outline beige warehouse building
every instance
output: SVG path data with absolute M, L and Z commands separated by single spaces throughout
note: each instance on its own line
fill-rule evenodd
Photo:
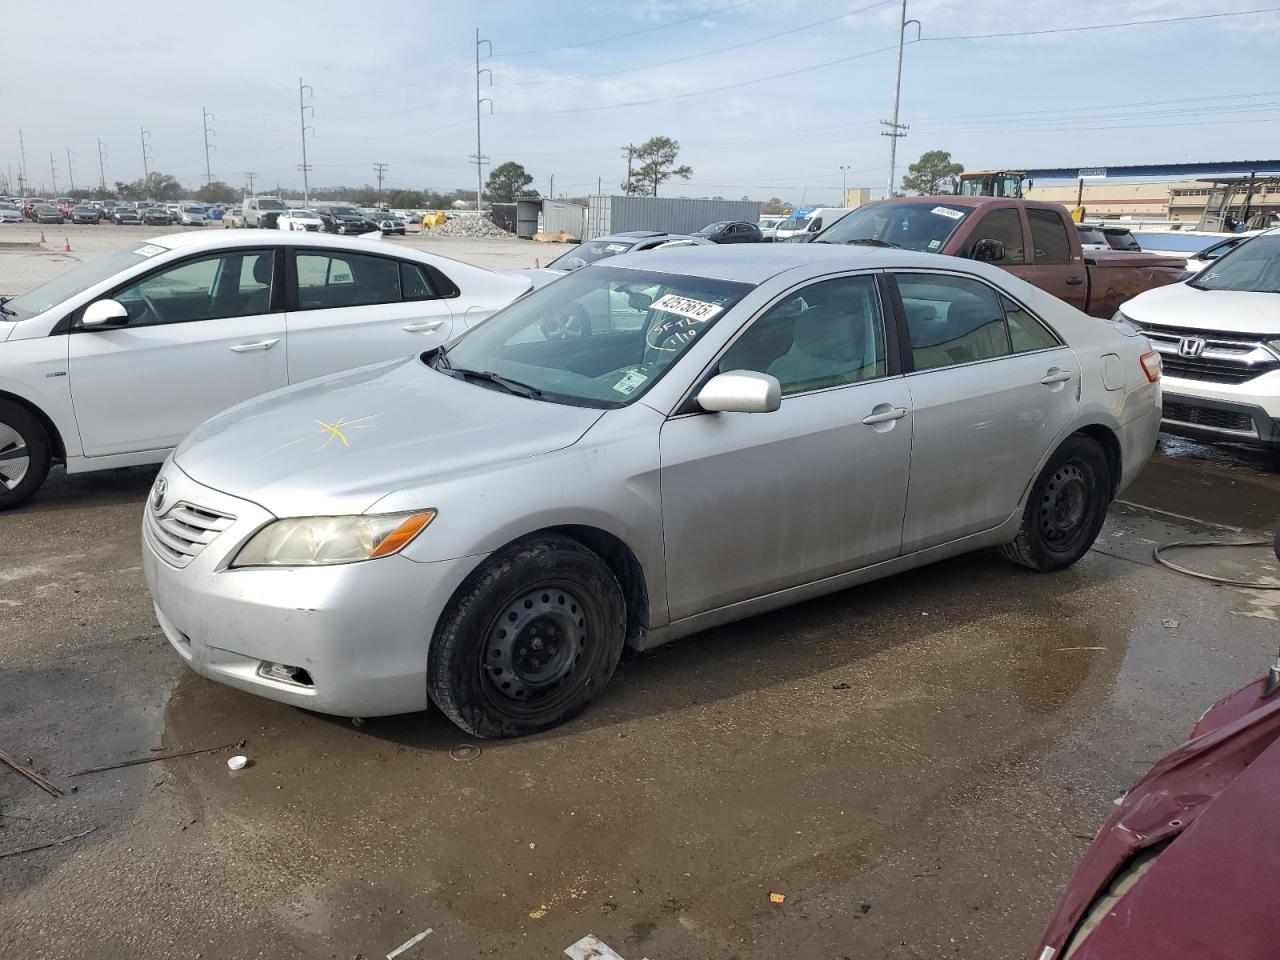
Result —
M 1166 219 L 1194 225 L 1200 218 L 1211 188 L 1210 184 L 1193 180 L 1180 181 L 1140 182 L 1109 180 L 1085 181 L 1082 200 L 1089 218 L 1135 217 L 1158 220 Z M 1028 199 L 1060 203 L 1070 208 L 1076 207 L 1079 189 L 1077 184 L 1054 186 L 1032 186 L 1027 192 Z M 1252 203 L 1253 213 L 1280 213 L 1280 187 L 1274 187 L 1254 194 Z

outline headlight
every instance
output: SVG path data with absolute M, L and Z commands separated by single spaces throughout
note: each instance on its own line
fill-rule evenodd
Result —
M 240 551 L 231 564 L 233 568 L 257 566 L 313 566 L 351 563 L 387 556 L 398 552 L 414 540 L 436 517 L 435 509 L 420 512 L 367 516 L 289 518 L 275 521 L 260 529 Z

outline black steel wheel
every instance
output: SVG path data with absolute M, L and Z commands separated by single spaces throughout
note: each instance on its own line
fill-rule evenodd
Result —
M 572 539 L 554 535 L 540 535 L 515 544 L 493 556 L 465 582 L 440 619 L 428 656 L 428 690 L 432 700 L 453 722 L 472 735 L 483 738 L 520 736 L 558 725 L 582 711 L 607 684 L 620 657 L 625 637 L 625 602 L 619 584 L 608 566 L 595 554 Z
M 1050 459 L 1033 485 L 1024 510 L 1023 520 L 1016 539 L 1001 549 L 1007 558 L 1031 569 L 1044 572 L 1063 569 L 1075 563 L 1093 544 L 1105 520 L 1113 489 L 1110 469 L 1104 452 L 1096 441 L 1082 434 L 1067 439 Z

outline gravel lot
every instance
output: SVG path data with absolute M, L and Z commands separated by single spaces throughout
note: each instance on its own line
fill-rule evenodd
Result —
M 381 957 L 428 927 L 434 931 L 403 958 L 552 958 L 590 932 L 630 960 L 826 958 L 1014 958 L 1028 955 L 1076 862 L 1118 795 L 1181 739 L 1208 704 L 1264 671 L 1277 646 L 1280 597 L 1192 581 L 1152 564 L 1154 543 L 1227 533 L 1218 525 L 1270 531 L 1280 513 L 1280 459 L 1270 454 L 1165 440 L 1151 466 L 1113 511 L 1096 548 L 1071 571 L 1039 577 L 980 553 L 712 631 L 624 661 L 607 695 L 581 719 L 546 735 L 458 752 L 465 739 L 437 713 L 353 723 L 309 714 L 207 682 L 188 672 L 156 627 L 140 569 L 138 524 L 153 468 L 68 477 L 59 470 L 29 508 L 0 516 L 0 749 L 32 765 L 67 792 L 56 799 L 0 766 L 0 852 L 92 831 L 62 845 L 0 860 L 0 957 Z M 45 229 L 52 246 L 69 236 L 72 254 L 0 248 L 0 292 L 16 293 L 84 258 L 158 231 L 106 226 Z M 511 240 L 471 241 L 411 237 L 395 240 L 488 266 L 528 266 L 563 249 Z M 252 766 L 230 774 L 226 749 L 75 777 L 84 768 L 243 741 Z M 1262 549 L 1197 557 L 1212 569 L 1280 574 Z M 27 226 L 0 229 L 0 241 L 31 240 Z

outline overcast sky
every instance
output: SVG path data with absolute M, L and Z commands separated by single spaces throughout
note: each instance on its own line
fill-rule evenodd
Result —
M 308 153 L 314 185 L 372 183 L 374 161 L 389 162 L 388 185 L 444 190 L 475 185 L 474 37 L 477 26 L 494 51 L 481 64 L 493 70 L 493 116 L 482 119 L 484 153 L 495 162 L 523 162 L 544 194 L 554 174 L 557 195 L 616 188 L 626 173 L 619 146 L 663 133 L 679 140 L 695 178 L 665 185 L 663 193 L 836 202 L 845 165 L 849 186 L 885 187 L 889 144 L 878 123 L 891 115 L 900 0 L 627 0 L 441 2 L 394 0 L 365 5 L 330 0 L 180 3 L 7 0 L 0 145 L 0 173 L 17 173 L 21 128 L 29 179 L 51 190 L 50 153 L 60 189 L 68 187 L 67 148 L 76 186 L 98 183 L 98 137 L 105 143 L 107 183 L 142 176 L 141 127 L 150 132 L 150 166 L 197 187 L 205 178 L 201 108 L 213 113 L 213 175 L 238 187 L 255 170 L 259 185 L 300 185 L 299 76 L 312 87 Z M 1268 0 L 1034 0 L 908 0 L 908 15 L 923 22 L 922 40 L 905 48 L 901 118 L 911 129 L 899 145 L 899 171 L 926 149 L 945 148 L 969 168 L 1276 158 L 1280 152 L 1280 13 L 1019 37 L 946 39 L 963 35 L 1020 32 L 1255 9 Z

